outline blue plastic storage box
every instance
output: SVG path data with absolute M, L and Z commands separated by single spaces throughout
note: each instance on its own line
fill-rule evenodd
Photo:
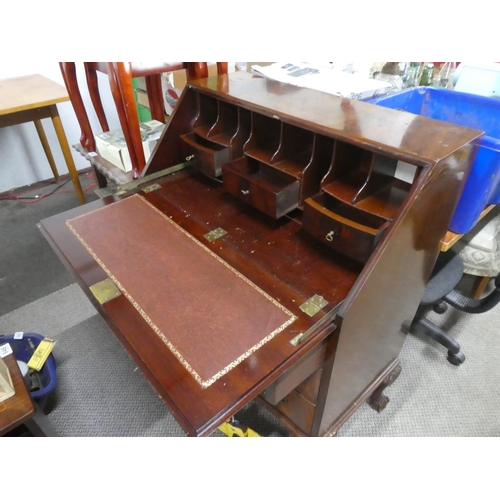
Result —
M 51 352 L 48 357 L 39 373 L 41 386 L 40 390 L 30 391 L 30 396 L 39 406 L 43 410 L 45 407 L 47 398 L 50 393 L 55 387 L 57 380 L 55 358 Z M 4 343 L 9 343 L 12 349 L 14 357 L 18 360 L 27 363 L 32 356 L 33 352 L 28 342 L 31 338 L 35 349 L 45 337 L 37 333 L 23 333 L 23 339 L 14 339 L 14 335 L 0 336 L 0 345 Z
M 386 107 L 405 111 L 430 118 L 484 131 L 482 142 L 463 192 L 449 227 L 451 231 L 461 234 L 467 233 L 476 223 L 485 207 L 490 204 L 496 204 L 500 202 L 500 99 L 439 88 L 425 87 L 416 87 L 393 94 L 373 99 L 367 102 Z

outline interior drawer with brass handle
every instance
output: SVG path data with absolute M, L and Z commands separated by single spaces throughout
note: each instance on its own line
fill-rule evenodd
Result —
M 230 149 L 205 139 L 194 133 L 180 135 L 185 144 L 185 156 L 188 157 L 194 154 L 199 170 L 211 177 L 220 177 L 222 174 L 221 166 L 231 160 Z
M 381 217 L 365 212 L 336 200 L 325 193 L 321 193 L 304 201 L 303 229 L 332 248 L 360 262 L 366 262 L 388 226 L 390 221 Z
M 226 191 L 272 217 L 276 219 L 298 207 L 300 192 L 300 181 L 295 178 L 257 160 L 244 156 L 223 166 L 222 171 L 223 181 Z

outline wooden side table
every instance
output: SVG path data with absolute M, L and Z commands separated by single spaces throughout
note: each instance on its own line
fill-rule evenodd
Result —
M 0 80 L 0 128 L 33 121 L 48 160 L 56 182 L 60 181 L 59 176 L 51 150 L 41 122 L 42 118 L 51 118 L 61 148 L 65 159 L 70 176 L 80 203 L 84 205 L 85 199 L 71 152 L 59 115 L 56 103 L 70 101 L 66 88 L 40 75 L 36 74 Z
M 16 394 L 0 403 L 0 436 L 3 436 L 22 425 L 26 426 L 30 434 L 37 437 L 52 437 L 57 436 L 57 434 L 42 411 L 37 408 L 30 396 L 23 379 L 16 360 L 13 354 L 10 354 L 3 359 L 8 366 L 14 385 Z

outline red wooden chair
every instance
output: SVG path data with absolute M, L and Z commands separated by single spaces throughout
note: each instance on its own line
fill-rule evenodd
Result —
M 132 82 L 132 78 L 145 76 L 148 97 L 152 118 L 165 123 L 165 116 L 161 82 L 161 73 L 185 69 L 187 73 L 187 81 L 208 77 L 208 66 L 206 62 L 163 62 L 157 63 L 123 62 L 85 62 L 84 64 L 90 97 L 103 132 L 110 131 L 99 93 L 97 71 L 107 74 L 121 127 L 125 138 L 131 159 L 133 178 L 139 178 L 146 164 L 143 150 L 138 117 Z M 75 62 L 61 62 L 60 66 L 67 89 L 81 129 L 80 143 L 88 151 L 96 151 L 94 136 L 80 92 L 76 76 Z M 217 66 L 218 74 L 227 74 L 227 62 L 219 62 Z

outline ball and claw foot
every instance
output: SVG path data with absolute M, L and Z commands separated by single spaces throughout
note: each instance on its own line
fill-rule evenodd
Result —
M 370 397 L 368 400 L 370 407 L 379 413 L 385 409 L 390 400 L 383 392 L 389 386 L 397 379 L 401 372 L 401 367 L 399 364 L 379 386 Z
M 389 398 L 385 395 L 381 393 L 379 394 L 374 395 L 369 399 L 369 403 L 370 407 L 379 413 L 383 411 L 389 402 Z

